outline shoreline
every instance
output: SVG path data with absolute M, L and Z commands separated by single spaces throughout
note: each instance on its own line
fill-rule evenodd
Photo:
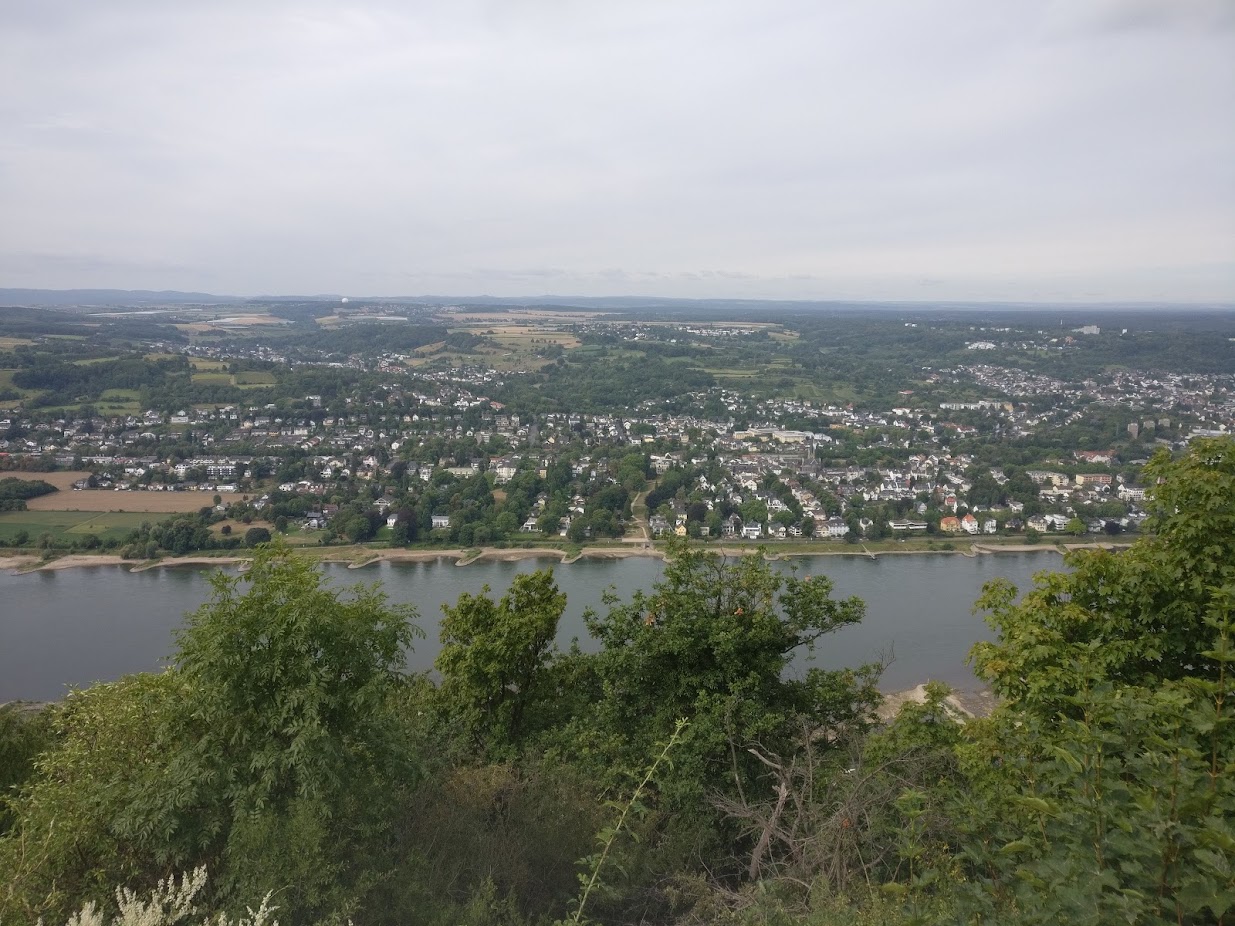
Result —
M 318 561 L 345 565 L 350 569 L 360 569 L 385 562 L 394 563 L 431 562 L 446 559 L 461 567 L 477 562 L 515 562 L 530 559 L 554 559 L 566 565 L 582 560 L 614 560 L 638 557 L 665 559 L 664 549 L 641 545 L 628 547 L 585 547 L 578 553 L 556 548 L 501 548 L 421 550 L 394 549 L 374 550 L 358 547 L 291 549 L 306 553 Z M 1116 550 L 1126 548 L 1130 543 L 1112 543 L 984 544 L 974 542 L 966 549 L 869 550 L 865 546 L 835 551 L 777 549 L 768 547 L 718 546 L 705 548 L 721 556 L 732 557 L 760 554 L 770 561 L 809 557 L 849 556 L 876 559 L 881 556 L 958 555 L 971 558 L 1004 553 L 1052 553 L 1061 556 L 1068 552 L 1087 549 Z M 33 554 L 0 555 L 0 571 L 19 574 L 105 566 L 125 567 L 128 572 L 137 573 L 157 568 L 236 566 L 248 562 L 252 556 L 231 554 L 223 556 L 190 555 L 149 560 L 126 560 L 115 554 L 70 554 L 46 561 Z
M 960 688 L 950 686 L 951 692 L 945 699 L 945 709 L 954 720 L 963 723 L 971 719 L 988 717 L 998 703 L 998 699 L 989 687 L 978 685 L 978 687 Z M 910 703 L 921 704 L 926 700 L 926 682 L 913 687 L 894 691 L 881 692 L 882 700 L 874 713 L 884 723 L 891 722 L 903 706 Z M 16 699 L 0 703 L 0 709 L 13 708 L 20 712 L 37 712 L 61 702 Z

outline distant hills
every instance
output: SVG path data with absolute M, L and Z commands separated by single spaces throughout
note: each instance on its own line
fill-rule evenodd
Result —
M 106 289 L 79 289 L 59 290 L 0 288 L 0 306 L 85 306 L 118 307 L 141 305 L 230 304 L 246 301 L 240 297 L 191 292 Z
M 348 296 L 351 306 L 382 304 L 567 307 L 612 310 L 717 311 L 729 314 L 766 310 L 819 311 L 841 312 L 898 311 L 970 312 L 996 309 L 1003 311 L 1127 311 L 1136 312 L 1170 310 L 1230 312 L 1234 307 L 1230 303 L 1102 302 L 1083 303 L 926 301 L 836 300 L 777 300 L 627 296 L 566 296 L 548 294 L 522 297 L 484 295 L 468 296 L 427 295 L 411 296 Z M 344 298 L 341 294 L 239 296 L 169 290 L 75 289 L 64 290 L 0 288 L 0 307 L 116 307 L 301 303 L 334 303 Z

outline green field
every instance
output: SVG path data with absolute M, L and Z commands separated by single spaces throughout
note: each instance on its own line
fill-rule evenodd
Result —
M 225 372 L 193 372 L 191 375 L 192 383 L 197 384 L 232 385 L 232 375 L 224 371 Z
M 139 399 L 139 394 L 138 390 L 122 389 L 110 389 L 104 391 L 95 405 L 104 414 L 137 414 L 143 409 Z
M 238 386 L 253 385 L 275 385 L 276 379 L 272 373 L 264 371 L 247 371 L 234 374 L 233 379 L 233 383 Z
M 14 386 L 12 380 L 13 375 L 17 372 L 15 369 L 0 369 L 0 389 L 7 389 L 11 388 L 28 394 L 31 391 Z
M 54 538 L 79 539 L 92 534 L 103 540 L 110 538 L 121 540 L 133 529 L 145 522 L 159 521 L 160 514 L 119 512 L 109 513 L 61 511 L 20 511 L 16 512 L 0 512 L 0 539 L 10 543 L 22 530 L 27 533 L 30 543 L 34 543 L 44 532 Z

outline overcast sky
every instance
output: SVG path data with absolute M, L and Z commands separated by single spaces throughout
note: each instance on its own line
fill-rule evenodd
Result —
M 656 295 L 742 298 L 1235 301 L 1235 0 L 699 0 L 334 0 L 169 2 L 165 0 L 3 0 L 0 4 L 0 286 L 166 288 L 231 293 Z

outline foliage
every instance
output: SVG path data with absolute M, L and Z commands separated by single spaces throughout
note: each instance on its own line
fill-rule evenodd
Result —
M 359 587 L 347 599 L 325 585 L 313 567 L 277 547 L 263 547 L 244 578 L 214 577 L 214 598 L 187 619 L 172 670 L 158 676 L 137 676 L 75 694 L 53 715 L 59 739 L 42 758 L 14 806 L 17 824 L 0 843 L 0 868 L 14 873 L 0 898 L 0 915 L 33 919 L 35 913 L 66 915 L 69 903 L 105 900 L 112 884 L 150 883 L 174 870 L 208 861 L 219 873 L 213 888 L 216 902 L 255 903 L 273 886 L 281 905 L 295 920 L 356 909 L 390 861 L 378 850 L 394 796 L 416 781 L 404 724 L 390 710 L 402 684 L 403 655 L 413 636 L 410 607 L 390 607 L 375 589 Z
M 271 535 L 269 529 L 262 527 L 251 527 L 246 532 L 244 536 L 244 542 L 246 547 L 255 547 L 260 544 L 267 543 L 271 540 Z
M 759 764 L 745 752 L 745 746 L 760 743 L 773 750 L 791 740 L 803 716 L 839 740 L 862 729 L 873 702 L 875 672 L 827 672 L 813 668 L 801 679 L 786 678 L 785 669 L 796 650 L 810 649 L 820 637 L 840 627 L 861 620 L 864 608 L 860 599 L 832 600 L 830 581 L 823 577 L 798 577 L 773 570 L 761 556 L 747 556 L 733 563 L 675 542 L 670 548 L 664 576 L 649 595 L 638 591 L 625 605 L 611 598 L 608 614 L 591 616 L 588 627 L 603 645 L 594 665 L 603 693 L 590 720 L 601 752 L 618 768 L 634 767 L 678 717 L 691 722 L 676 756 L 674 776 L 663 784 L 674 796 L 670 806 L 699 813 L 714 790 L 759 789 Z M 736 760 L 731 745 L 743 749 Z
M 169 926 L 184 922 L 199 912 L 194 902 L 206 885 L 206 870 L 204 866 L 183 875 L 178 883 L 170 876 L 160 881 L 146 901 L 128 888 L 120 887 L 115 890 L 116 915 L 108 921 L 100 907 L 91 900 L 68 920 L 68 926 L 103 926 L 110 922 L 110 926 Z M 234 920 L 221 913 L 200 921 L 205 926 L 279 926 L 272 916 L 276 908 L 269 906 L 269 893 L 256 910 L 249 909 L 246 915 Z
M 589 897 L 601 881 L 601 875 L 615 843 L 623 833 L 629 817 L 647 812 L 640 802 L 661 765 L 669 762 L 669 753 L 678 745 L 688 722 L 680 719 L 676 723 L 672 733 L 633 791 L 631 797 L 624 805 L 610 804 L 619 814 L 613 825 L 603 828 L 596 836 L 601 851 L 585 860 L 588 871 L 580 876 L 581 891 L 579 895 L 578 905 L 568 922 L 578 924 L 585 922 L 584 915 Z
M 1160 481 L 1155 493 L 1155 533 L 1124 553 L 1086 550 L 1069 554 L 1067 561 L 1073 572 L 1042 575 L 1020 603 L 1015 603 L 1015 589 L 1002 580 L 989 584 L 977 606 L 991 613 L 988 622 L 1000 634 L 1000 641 L 975 645 L 972 656 L 979 672 L 1002 696 L 1049 716 L 1062 707 L 1062 700 L 1084 680 L 1103 678 L 1122 685 L 1150 686 L 1154 680 L 1197 676 L 1212 679 L 1221 667 L 1195 648 L 1207 636 L 1206 623 L 1219 605 L 1216 589 L 1235 581 L 1235 440 L 1197 440 L 1183 457 L 1174 461 L 1163 451 L 1146 470 Z
M 50 720 L 50 710 L 26 709 L 20 704 L 0 705 L 0 836 L 7 832 L 14 822 L 8 805 L 14 794 L 33 775 L 35 759 L 54 743 L 54 733 Z
M 462 594 L 454 606 L 444 604 L 441 628 L 442 650 L 435 663 L 442 677 L 440 693 L 451 722 L 465 731 L 478 751 L 499 756 L 522 741 L 530 716 L 546 693 L 543 669 L 552 656 L 552 645 L 567 598 L 557 590 L 551 570 L 517 576 L 506 594 L 495 604 L 486 586 L 479 595 Z
M 0 922 L 33 921 L 44 914 L 54 919 L 66 918 L 73 907 L 87 901 L 106 902 L 116 884 L 135 884 L 161 876 L 162 871 L 152 857 L 151 844 L 166 835 L 151 829 L 132 838 L 118 838 L 115 827 L 130 805 L 134 794 L 152 783 L 166 763 L 155 732 L 165 722 L 177 699 L 177 680 L 170 674 L 134 675 L 117 682 L 71 693 L 63 703 L 49 710 L 56 741 L 35 763 L 36 775 L 26 782 L 12 808 L 16 825 L 0 842 L 0 870 L 8 873 L 0 882 Z

